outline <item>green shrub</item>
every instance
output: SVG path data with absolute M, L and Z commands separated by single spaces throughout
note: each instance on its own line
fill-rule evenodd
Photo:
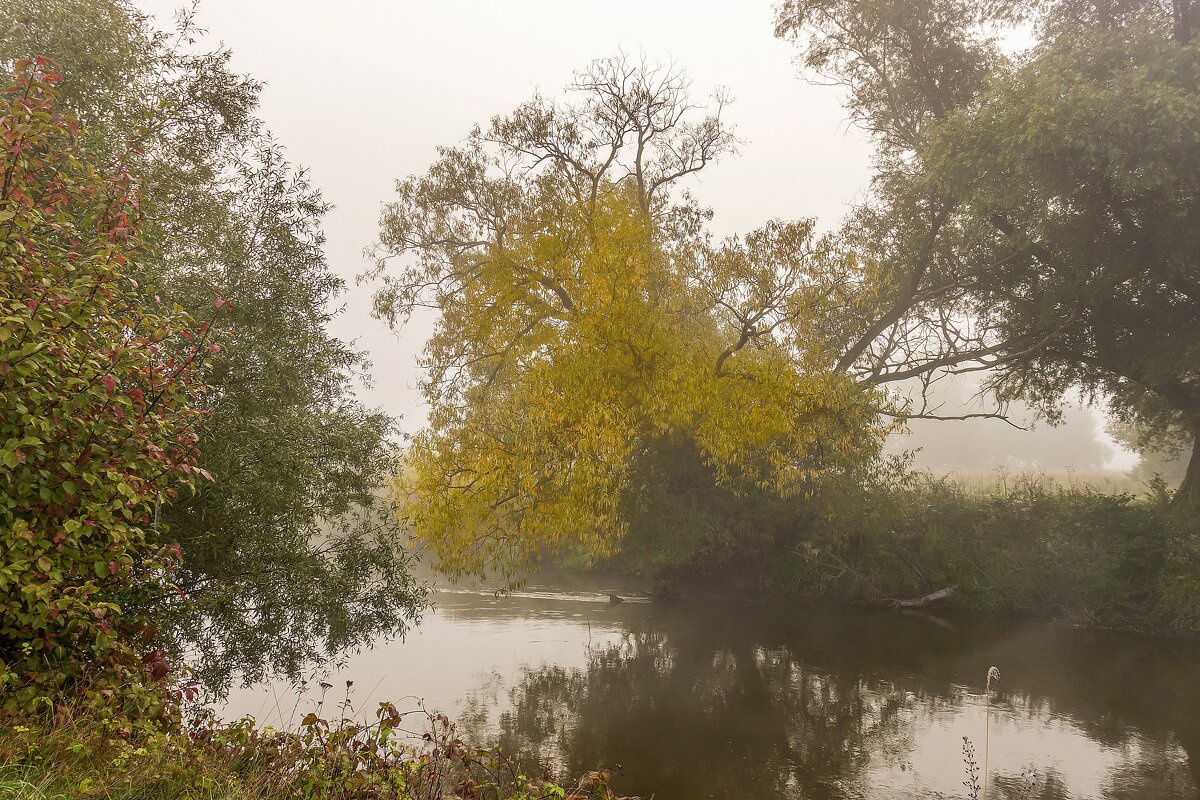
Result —
M 117 166 L 103 173 L 78 146 L 78 124 L 55 111 L 57 77 L 45 59 L 18 62 L 16 78 L 0 95 L 0 258 L 0 485 L 0 553 L 0 711 L 47 710 L 84 691 L 124 706 L 127 713 L 158 714 L 161 690 L 138 691 L 166 670 L 162 660 L 151 654 L 145 664 L 135 644 L 152 633 L 147 621 L 122 614 L 122 602 L 138 594 L 170 592 L 170 572 L 180 556 L 177 548 L 154 545 L 149 534 L 158 504 L 172 498 L 193 480 L 198 416 L 192 405 L 202 388 L 192 381 L 212 345 L 208 323 L 192 328 L 192 320 L 177 310 L 150 311 L 131 275 L 142 248 L 137 231 L 140 212 L 136 181 Z
M 449 796 L 494 800 L 545 800 L 564 797 L 567 790 L 539 770 L 531 770 L 498 750 L 471 746 L 458 735 L 457 727 L 444 716 L 418 708 L 401 712 L 391 703 L 380 703 L 372 721 L 356 718 L 348 702 L 337 705 L 341 718 L 325 719 L 320 705 L 289 732 L 260 727 L 249 718 L 223 724 L 204 711 L 189 717 L 184 725 L 152 731 L 142 728 L 129 737 L 115 735 L 107 719 L 85 703 L 74 705 L 54 723 L 0 726 L 0 800 L 56 800 L 61 797 L 121 800 L 288 800 L 295 798 L 401 800 L 437 800 Z
M 1200 573 L 1194 525 L 1171 508 L 1167 493 L 1109 493 L 1084 485 L 1065 486 L 1030 475 L 995 484 L 989 491 L 961 484 L 949 477 L 910 471 L 897 462 L 879 468 L 857 481 L 824 487 L 811 501 L 811 517 L 799 528 L 772 577 L 775 586 L 875 603 L 914 597 L 946 586 L 957 586 L 956 603 L 967 607 L 1036 613 L 1086 624 L 1196 629 L 1200 620 L 1195 599 Z

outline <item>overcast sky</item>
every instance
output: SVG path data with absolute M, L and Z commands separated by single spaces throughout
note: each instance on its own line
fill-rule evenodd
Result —
M 362 394 L 366 401 L 404 417 L 404 429 L 414 431 L 425 419 L 418 392 L 416 359 L 429 328 L 413 324 L 396 334 L 369 316 L 370 287 L 353 285 L 365 265 L 361 252 L 375 239 L 379 207 L 391 197 L 395 179 L 423 172 L 435 157 L 435 146 L 457 143 L 472 126 L 509 111 L 533 93 L 557 94 L 578 69 L 621 50 L 685 68 L 700 96 L 722 85 L 737 99 L 728 113 L 744 143 L 739 155 L 710 168 L 691 187 L 700 200 L 715 210 L 714 231 L 721 235 L 747 231 L 772 218 L 818 217 L 823 227 L 832 228 L 868 185 L 870 144 L 846 122 L 840 89 L 810 84 L 800 77 L 792 45 L 773 37 L 771 0 L 704 2 L 697 0 L 508 0 L 501 2 L 446 0 L 202 0 L 197 22 L 233 50 L 233 67 L 266 82 L 260 113 L 295 163 L 306 166 L 334 208 L 326 222 L 329 264 L 352 284 L 334 331 L 370 351 L 375 386 Z M 137 0 L 164 27 L 168 27 L 180 0 Z

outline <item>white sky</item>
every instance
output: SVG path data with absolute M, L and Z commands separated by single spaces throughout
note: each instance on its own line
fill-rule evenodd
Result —
M 371 286 L 354 286 L 354 277 L 366 267 L 361 251 L 375 239 L 379 206 L 391 198 L 395 179 L 423 172 L 435 157 L 435 146 L 457 143 L 472 126 L 509 111 L 537 90 L 554 95 L 589 61 L 624 51 L 678 64 L 689 73 L 700 96 L 721 84 L 737 99 L 728 113 L 745 143 L 739 156 L 707 169 L 691 189 L 716 212 L 714 231 L 721 235 L 750 230 L 771 218 L 818 217 L 823 227 L 833 227 L 868 185 L 870 144 L 847 123 L 838 88 L 811 85 L 799 77 L 792 45 L 774 38 L 771 0 L 605 0 L 391 0 L 202 0 L 197 22 L 233 49 L 233 67 L 266 82 L 260 113 L 295 163 L 309 167 L 314 182 L 335 207 L 326 220 L 327 252 L 332 268 L 352 284 L 334 331 L 369 350 L 375 386 L 362 394 L 364 401 L 403 416 L 406 431 L 417 430 L 426 417 L 416 390 L 417 359 L 429 327 L 414 323 L 396 335 L 369 315 Z M 138 0 L 166 28 L 181 0 Z

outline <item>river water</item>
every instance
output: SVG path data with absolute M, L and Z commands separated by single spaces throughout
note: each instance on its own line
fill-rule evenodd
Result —
M 365 714 L 384 698 L 410 709 L 419 702 L 452 716 L 466 735 L 534 755 L 561 773 L 576 775 L 605 763 L 620 763 L 625 773 L 613 785 L 620 793 L 666 800 L 776 798 L 889 800 L 964 797 L 963 736 L 972 740 L 980 766 L 987 718 L 992 799 L 1018 797 L 1029 769 L 1036 774 L 1035 798 L 1200 799 L 1200 643 L 1113 632 L 1080 631 L 1023 620 L 959 615 L 840 609 L 807 604 L 767 605 L 709 600 L 663 606 L 636 599 L 610 606 L 607 587 L 566 590 L 563 582 L 547 581 L 506 596 L 471 590 L 439 590 L 421 624 L 402 642 L 388 642 L 353 656 L 332 677 L 326 708 L 343 698 L 345 680 L 354 680 L 350 698 Z M 232 693 L 224 714 L 252 713 L 265 723 L 288 724 L 313 707 L 318 689 L 299 697 L 281 686 L 258 686 Z M 988 711 L 983 686 L 988 667 L 1000 668 Z

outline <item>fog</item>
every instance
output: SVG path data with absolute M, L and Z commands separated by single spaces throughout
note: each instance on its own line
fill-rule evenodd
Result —
M 514 0 L 506 3 L 438 2 L 203 0 L 197 21 L 233 49 L 233 67 L 267 82 L 261 114 L 295 162 L 311 169 L 312 177 L 335 207 L 327 219 L 327 253 L 333 269 L 351 283 L 334 330 L 371 353 L 373 386 L 363 390 L 364 399 L 402 417 L 405 431 L 420 429 L 426 415 L 419 395 L 417 359 L 431 322 L 418 320 L 397 335 L 369 316 L 371 287 L 353 285 L 365 265 L 361 251 L 374 240 L 379 206 L 390 198 L 394 179 L 423 171 L 435 156 L 435 146 L 456 143 L 473 125 L 510 110 L 537 90 L 554 95 L 589 60 L 623 51 L 684 66 L 701 96 L 721 85 L 737 99 L 729 112 L 744 143 L 738 156 L 708 170 L 688 188 L 715 211 L 713 229 L 719 236 L 746 231 L 771 218 L 817 217 L 825 229 L 833 228 L 868 185 L 871 147 L 860 132 L 847 125 L 840 89 L 810 84 L 800 77 L 791 45 L 772 36 L 772 4 L 619 0 L 565 4 L 548 0 Z M 912 423 L 912 435 L 892 443 L 900 449 L 922 448 L 917 463 L 934 467 L 980 469 L 1033 466 L 1050 469 L 1128 468 L 1136 458 L 1111 443 L 1094 411 L 1075 409 L 1059 429 L 1040 424 L 1025 432 L 995 420 Z M 177 0 L 138 0 L 163 28 L 170 26 Z M 1030 421 L 1017 409 L 1020 425 Z
M 894 453 L 910 451 L 915 465 L 939 471 L 1065 471 L 1127 470 L 1137 458 L 1119 446 L 1105 431 L 1103 418 L 1076 398 L 1066 398 L 1061 419 L 1053 424 L 1041 418 L 1025 404 L 1016 401 L 1005 409 L 1006 419 L 980 418 L 956 420 L 911 419 L 903 431 L 891 437 L 887 449 Z M 979 380 L 969 376 L 949 376 L 937 382 L 930 391 L 927 406 L 929 414 L 955 416 L 996 412 L 997 405 L 979 393 Z

